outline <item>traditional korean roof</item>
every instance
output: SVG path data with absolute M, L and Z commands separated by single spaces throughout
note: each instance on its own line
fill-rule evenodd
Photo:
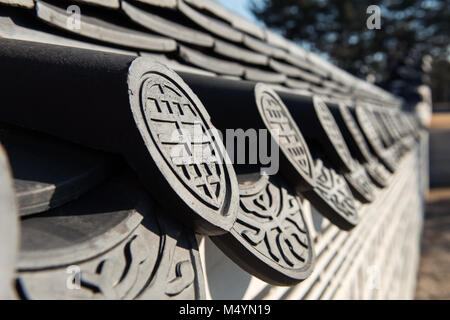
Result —
M 349 231 L 361 221 L 357 208 L 375 201 L 375 189 L 388 186 L 400 160 L 415 147 L 419 125 L 415 116 L 402 110 L 400 99 L 376 86 L 357 78 L 273 32 L 241 17 L 211 0 L 94 0 L 64 1 L 0 0 L 0 79 L 3 84 L 0 132 L 0 140 L 5 150 L 1 152 L 0 227 L 11 226 L 11 232 L 0 232 L 0 259 L 7 259 L 7 269 L 0 269 L 0 296 L 11 294 L 19 298 L 201 299 L 205 297 L 203 273 L 195 234 L 210 236 L 220 249 L 246 271 L 269 283 L 280 285 L 293 285 L 307 278 L 314 268 L 315 260 L 314 248 L 303 216 L 305 200 L 340 229 Z M 224 148 L 230 140 L 220 134 L 230 130 L 267 130 L 268 141 L 258 136 L 254 146 L 274 145 L 279 155 L 279 168 L 271 174 L 261 158 L 251 163 L 236 163 L 233 152 Z M 80 290 L 56 285 L 67 280 L 66 267 L 75 265 L 74 283 Z M 20 233 L 20 249 L 15 249 L 16 235 Z M 243 149 L 248 152 L 253 146 L 245 143 Z M 6 285 L 13 279 L 18 285 Z

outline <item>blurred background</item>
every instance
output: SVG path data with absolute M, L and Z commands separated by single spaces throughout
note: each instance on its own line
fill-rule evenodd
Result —
M 450 4 L 448 0 L 384 0 L 380 1 L 364 0 L 217 0 L 225 7 L 296 42 L 306 49 L 314 52 L 353 74 L 377 85 L 405 99 L 410 107 L 416 110 L 430 129 L 430 191 L 427 197 L 427 207 L 422 242 L 422 250 L 416 299 L 450 299 Z M 368 27 L 367 20 L 376 12 L 367 8 L 372 5 L 376 5 L 379 12 L 379 25 L 372 29 Z

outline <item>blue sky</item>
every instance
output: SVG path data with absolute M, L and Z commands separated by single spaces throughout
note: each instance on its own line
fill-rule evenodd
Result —
M 250 1 L 248 0 L 215 0 L 218 2 L 222 4 L 222 5 L 235 12 L 252 21 L 257 22 L 262 25 L 262 23 L 258 21 L 257 21 L 248 8 Z M 261 0 L 257 1 L 261 2 Z

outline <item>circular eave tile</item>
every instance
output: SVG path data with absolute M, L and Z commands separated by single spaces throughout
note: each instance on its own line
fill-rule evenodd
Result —
M 211 237 L 214 243 L 229 257 L 245 270 L 255 276 L 269 283 L 277 285 L 293 285 L 308 277 L 313 270 L 315 258 L 311 239 L 303 216 L 304 212 L 301 201 L 289 187 L 276 176 L 259 175 L 259 174 L 240 176 L 240 207 L 237 219 L 229 234 L 221 236 Z
M 361 153 L 363 157 L 365 162 L 370 162 L 373 157 L 361 131 L 358 126 L 358 125 L 349 108 L 345 103 L 339 103 L 339 111 L 341 116 L 355 143 Z
M 383 164 L 380 163 L 377 159 L 373 158 L 372 160 L 367 163 L 363 164 L 366 169 L 369 176 L 374 183 L 380 188 L 384 188 L 388 186 L 390 178 L 390 174 Z
M 259 113 L 266 127 L 269 131 L 271 135 L 278 144 L 283 155 L 289 164 L 284 165 L 280 162 L 280 171 L 286 170 L 285 177 L 291 181 L 297 181 L 297 187 L 302 190 L 308 190 L 315 186 L 315 177 L 313 161 L 308 147 L 297 125 L 290 114 L 287 108 L 274 90 L 263 84 L 259 83 L 255 86 L 255 98 Z M 295 170 L 288 170 L 287 166 L 294 168 Z M 293 173 L 295 177 L 291 176 Z
M 315 112 L 320 123 L 327 136 L 330 143 L 338 156 L 341 167 L 345 169 L 345 171 L 350 172 L 354 169 L 353 164 L 354 162 L 346 143 L 334 118 L 331 112 L 325 102 L 318 96 L 314 94 L 313 99 L 313 103 Z
M 371 117 L 368 110 L 361 106 L 357 106 L 355 110 L 356 117 L 359 124 L 363 132 L 372 148 L 379 159 L 380 159 L 390 172 L 394 172 L 396 167 L 395 161 L 391 150 L 385 148 Z
M 204 280 L 195 237 L 193 232 L 172 221 L 159 210 L 143 189 L 139 187 L 139 182 L 130 175 L 121 175 L 90 192 L 78 200 L 59 208 L 26 218 L 22 222 L 23 229 L 18 270 L 18 292 L 21 297 L 27 299 L 199 299 L 204 298 Z
M 221 139 L 212 124 L 209 115 L 201 102 L 184 81 L 174 72 L 161 64 L 138 57 L 130 66 L 128 82 L 130 91 L 130 104 L 137 127 L 154 162 L 173 190 L 190 211 L 189 220 L 199 220 L 196 231 L 209 234 L 223 233 L 229 230 L 235 221 L 239 202 L 239 194 L 236 176 Z
M 371 182 L 364 166 L 363 166 L 356 160 L 353 165 L 354 169 L 350 172 L 344 173 L 345 178 L 356 199 L 363 203 L 370 203 L 374 201 L 375 197 L 374 191 L 374 187 Z
M 349 230 L 356 226 L 359 221 L 359 216 L 356 207 L 354 197 L 344 177 L 328 166 L 320 159 L 315 159 L 315 167 L 317 179 L 316 187 L 311 191 L 305 192 L 304 195 L 318 211 L 322 215 L 335 225 L 344 230 Z

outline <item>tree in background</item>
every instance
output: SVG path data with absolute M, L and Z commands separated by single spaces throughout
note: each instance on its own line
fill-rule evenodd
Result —
M 448 64 L 450 59 L 450 6 L 447 0 L 383 0 L 379 1 L 363 0 L 251 0 L 250 8 L 254 15 L 269 27 L 278 31 L 284 36 L 313 51 L 326 53 L 334 63 L 357 76 L 368 79 L 372 78 L 377 84 L 392 90 L 398 80 L 407 77 L 412 83 L 422 82 L 421 75 L 422 58 L 428 55 L 432 57 L 435 64 Z M 366 11 L 369 6 L 375 4 L 381 8 L 381 29 L 368 29 L 366 23 L 370 15 Z M 441 73 L 440 77 L 449 80 L 450 76 Z

